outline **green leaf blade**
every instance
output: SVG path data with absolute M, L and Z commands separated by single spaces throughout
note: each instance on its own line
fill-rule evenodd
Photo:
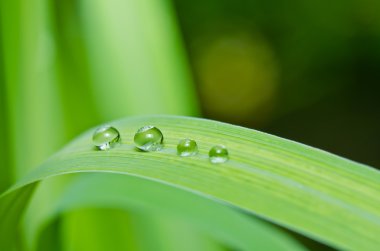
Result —
M 333 246 L 344 249 L 367 250 L 376 250 L 380 243 L 377 237 L 380 232 L 380 173 L 373 169 L 310 147 L 252 130 L 213 121 L 182 117 L 166 116 L 131 117 L 111 123 L 120 130 L 123 141 L 122 145 L 107 152 L 95 151 L 91 144 L 91 130 L 81 136 L 19 183 L 16 188 L 35 181 L 59 174 L 78 172 L 111 172 L 132 175 L 164 183 L 200 194 L 207 197 L 241 208 L 273 222 Z M 134 132 L 140 127 L 147 124 L 153 124 L 161 129 L 165 137 L 165 147 L 163 151 L 151 153 L 142 153 L 134 150 L 132 140 Z M 175 155 L 175 146 L 178 140 L 186 137 L 194 138 L 198 143 L 200 151 L 199 155 L 192 158 L 182 158 Z M 207 151 L 214 144 L 225 144 L 230 152 L 230 161 L 221 165 L 212 165 L 207 158 Z
M 109 174 L 103 174 L 81 175 L 76 177 L 61 194 L 56 194 L 56 198 L 49 201 L 49 210 L 39 217 L 32 214 L 40 206 L 38 201 L 33 205 L 34 209 L 29 208 L 28 213 L 31 220 L 27 221 L 29 230 L 27 234 L 30 240 L 37 240 L 43 228 L 55 218 L 66 212 L 71 212 L 83 208 L 107 208 L 120 209 L 133 215 L 141 215 L 137 218 L 149 218 L 143 222 L 159 222 L 166 226 L 183 226 L 178 229 L 187 232 L 194 230 L 222 243 L 243 250 L 305 250 L 302 246 L 281 231 L 255 218 L 248 217 L 240 212 L 200 196 L 162 184 L 127 175 Z M 171 238 L 176 239 L 187 238 L 181 234 L 171 234 Z M 55 182 L 63 176 L 50 179 L 49 182 Z M 105 239 L 112 239 L 114 236 L 104 236 Z M 144 226 L 139 230 L 144 236 Z M 44 187 L 39 186 L 37 193 Z M 198 248 L 193 248 L 192 250 L 205 250 Z M 189 234 L 194 237 L 198 234 Z M 173 244 L 178 243 L 172 239 Z M 150 228 L 147 223 L 145 228 Z M 36 244 L 31 242 L 32 246 Z

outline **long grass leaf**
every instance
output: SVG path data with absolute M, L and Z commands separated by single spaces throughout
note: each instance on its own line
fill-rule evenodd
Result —
M 123 144 L 109 151 L 97 151 L 92 147 L 91 136 L 92 130 L 85 133 L 21 181 L 0 199 L 0 206 L 7 206 L 3 199 L 20 191 L 24 185 L 55 175 L 77 172 L 111 172 L 136 176 L 153 180 L 198 193 L 205 196 L 240 208 L 295 231 L 338 248 L 361 250 L 377 250 L 380 243 L 378 236 L 380 229 L 380 173 L 374 169 L 304 145 L 252 130 L 218 122 L 193 118 L 169 116 L 149 116 L 145 117 L 134 117 L 112 122 L 121 132 Z M 147 153 L 136 151 L 133 146 L 132 140 L 134 132 L 140 127 L 149 124 L 157 125 L 165 134 L 165 149 L 159 152 Z M 193 137 L 200 145 L 200 154 L 192 158 L 180 158 L 175 153 L 175 148 L 179 138 Z M 212 145 L 220 143 L 226 145 L 230 152 L 230 161 L 221 165 L 211 164 L 207 158 L 207 151 Z M 1 219 L 8 216 L 0 215 Z M 5 232 L 2 228 L 1 235 Z
M 182 115 L 197 115 L 198 109 L 194 88 L 192 84 L 174 15 L 170 1 L 166 0 L 148 0 L 138 1 L 110 0 L 106 1 L 98 0 L 81 0 L 81 7 L 87 43 L 94 80 L 94 89 L 97 106 L 93 108 L 98 110 L 104 118 L 108 120 L 117 118 L 122 116 L 160 113 Z
M 158 233 L 159 225 L 164 225 L 166 230 L 171 231 L 174 225 L 183 226 L 179 229 L 189 234 L 178 233 L 176 238 L 172 233 L 170 238 L 179 239 L 189 235 L 191 227 L 222 243 L 240 250 L 303 250 L 300 245 L 289 239 L 286 235 L 262 222 L 243 215 L 241 213 L 209 200 L 165 185 L 131 176 L 108 174 L 99 174 L 76 178 L 61 194 L 57 194 L 56 201 L 50 200 L 51 209 L 40 217 L 35 217 L 29 222 L 33 227 L 28 232 L 31 241 L 36 238 L 46 225 L 61 214 L 68 211 L 74 211 L 81 208 L 118 208 L 130 212 L 139 213 L 138 222 L 139 227 L 137 232 L 143 234 L 133 234 L 139 238 L 145 238 L 144 228 L 153 228 L 152 236 L 154 232 Z M 150 220 L 143 220 L 144 215 L 152 221 L 152 226 L 141 224 Z M 179 245 L 178 241 L 172 240 L 170 245 Z M 169 237 L 164 234 L 158 234 L 165 239 Z M 199 239 L 196 233 L 190 235 Z M 105 218 L 109 218 L 109 213 Z M 167 242 L 162 240 L 157 242 Z

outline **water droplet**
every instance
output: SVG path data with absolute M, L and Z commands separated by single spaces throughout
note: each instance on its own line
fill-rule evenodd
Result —
M 189 139 L 183 139 L 181 140 L 180 140 L 177 146 L 177 154 L 182 157 L 187 157 L 196 155 L 198 152 L 198 147 L 196 141 Z
M 216 145 L 211 148 L 209 152 L 209 156 L 210 162 L 215 164 L 219 163 L 223 163 L 227 161 L 229 159 L 228 152 L 228 151 L 226 147 L 222 145 Z
M 163 135 L 161 131 L 156 127 L 152 126 L 144 126 L 137 131 L 134 137 L 134 140 L 136 147 L 143 151 L 157 151 L 163 148 Z
M 118 130 L 111 126 L 107 125 L 100 127 L 97 129 L 95 131 L 92 138 L 94 144 L 98 149 L 103 150 L 107 150 L 114 146 L 115 144 L 119 142 L 120 138 L 120 135 Z

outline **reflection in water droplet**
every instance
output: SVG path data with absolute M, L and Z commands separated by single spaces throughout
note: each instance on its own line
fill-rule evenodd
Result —
M 215 164 L 219 163 L 223 163 L 227 161 L 229 158 L 229 156 L 228 151 L 226 147 L 222 145 L 217 145 L 213 147 L 212 147 L 209 152 L 209 158 L 210 162 Z
M 157 151 L 162 149 L 163 145 L 163 135 L 161 131 L 156 127 L 152 126 L 144 126 L 137 131 L 134 137 L 134 142 L 137 148 L 138 148 L 143 151 Z
M 107 150 L 114 146 L 114 145 L 120 141 L 120 135 L 118 131 L 118 130 L 111 126 L 107 125 L 100 127 L 94 132 L 92 139 L 95 146 L 100 150 Z
M 196 155 L 198 152 L 198 148 L 197 144 L 194 140 L 188 139 L 184 139 L 180 140 L 177 146 L 177 154 L 182 157 L 187 157 Z

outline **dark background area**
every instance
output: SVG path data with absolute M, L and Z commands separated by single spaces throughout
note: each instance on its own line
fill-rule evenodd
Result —
M 197 0 L 190 1 L 174 0 L 176 8 L 202 106 L 204 117 L 242 125 L 267 132 L 323 149 L 348 158 L 380 168 L 380 118 L 379 114 L 380 102 L 380 1 L 305 1 L 259 0 L 255 1 Z

